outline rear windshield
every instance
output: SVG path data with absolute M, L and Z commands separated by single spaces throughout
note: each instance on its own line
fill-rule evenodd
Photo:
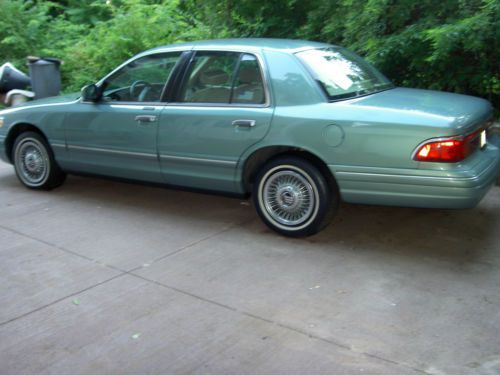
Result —
M 392 83 L 381 73 L 375 68 L 363 59 L 355 54 L 343 48 L 335 47 L 327 47 L 329 48 L 312 49 L 297 53 L 300 60 L 304 62 L 327 95 L 330 100 L 336 100 L 352 98 L 388 89 L 393 87 Z

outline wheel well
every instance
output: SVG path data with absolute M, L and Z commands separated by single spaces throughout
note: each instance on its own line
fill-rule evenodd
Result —
M 268 162 L 278 157 L 287 156 L 294 156 L 299 157 L 308 161 L 318 168 L 323 175 L 327 180 L 331 188 L 338 191 L 338 187 L 335 179 L 332 173 L 324 161 L 312 153 L 302 149 L 286 146 L 273 146 L 271 147 L 266 147 L 256 151 L 246 160 L 243 173 L 243 181 L 245 192 L 247 193 L 251 192 L 254 180 L 260 169 Z
M 25 123 L 17 124 L 9 131 L 5 143 L 6 149 L 6 153 L 11 163 L 12 163 L 12 151 L 16 138 L 22 133 L 27 131 L 31 131 L 35 132 L 39 134 L 47 141 L 47 139 L 44 134 L 40 130 L 40 129 L 35 126 L 31 124 Z

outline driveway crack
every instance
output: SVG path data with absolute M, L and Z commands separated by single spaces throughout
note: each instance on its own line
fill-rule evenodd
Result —
M 202 238 L 185 245 L 167 254 L 161 256 L 155 259 L 148 264 L 151 265 L 180 253 L 181 252 L 188 249 L 193 247 L 203 242 L 211 239 L 221 234 L 248 223 L 254 220 L 253 217 L 252 219 L 246 220 L 238 223 L 234 223 L 229 225 L 225 227 L 221 230 L 206 236 Z M 139 266 L 124 272 L 131 273 L 143 268 L 143 265 Z
M 97 264 L 102 265 L 111 269 L 122 273 L 126 273 L 126 271 L 114 266 L 101 262 L 97 260 L 78 253 L 61 246 L 55 244 L 35 237 L 30 235 L 8 227 L 0 224 L 0 228 L 15 234 L 32 240 L 43 244 L 50 247 L 60 250 L 64 252 L 78 257 Z
M 170 290 L 202 301 L 246 316 L 266 323 L 271 324 L 307 337 L 311 339 L 315 339 L 348 351 L 354 353 L 390 364 L 408 369 L 421 374 L 428 374 L 425 371 L 407 364 L 383 357 L 377 354 L 361 351 L 357 351 L 348 345 L 335 340 L 325 338 L 279 322 L 274 320 L 270 319 L 230 306 L 189 292 L 148 278 L 131 272 L 127 274 Z
M 100 282 L 65 296 L 57 299 L 49 303 L 39 307 L 35 309 L 25 313 L 18 316 L 2 322 L 0 322 L 0 327 L 20 319 L 42 310 L 60 302 L 66 299 L 70 298 L 94 288 L 104 284 L 120 277 L 128 274 L 123 272 Z

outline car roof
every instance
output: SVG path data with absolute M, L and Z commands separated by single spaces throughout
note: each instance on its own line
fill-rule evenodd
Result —
M 267 38 L 235 38 L 233 39 L 222 39 L 206 40 L 167 45 L 144 51 L 146 53 L 185 49 L 185 50 L 194 49 L 231 49 L 254 50 L 258 49 L 263 50 L 279 50 L 293 53 L 302 50 L 332 46 L 332 45 L 324 43 L 302 40 Z

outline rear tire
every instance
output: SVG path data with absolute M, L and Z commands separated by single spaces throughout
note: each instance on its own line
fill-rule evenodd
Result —
M 12 158 L 17 177 L 25 186 L 31 189 L 46 190 L 52 189 L 60 185 L 64 182 L 66 175 L 59 167 L 56 162 L 52 151 L 44 138 L 38 133 L 32 131 L 28 131 L 20 134 L 15 140 L 12 153 Z
M 328 181 L 316 166 L 306 160 L 296 157 L 290 156 L 288 157 L 279 157 L 266 164 L 258 174 L 253 187 L 253 199 L 256 210 L 260 217 L 268 227 L 281 234 L 292 237 L 300 237 L 312 235 L 318 232 L 328 224 L 338 208 L 339 196 L 336 184 L 328 184 Z

